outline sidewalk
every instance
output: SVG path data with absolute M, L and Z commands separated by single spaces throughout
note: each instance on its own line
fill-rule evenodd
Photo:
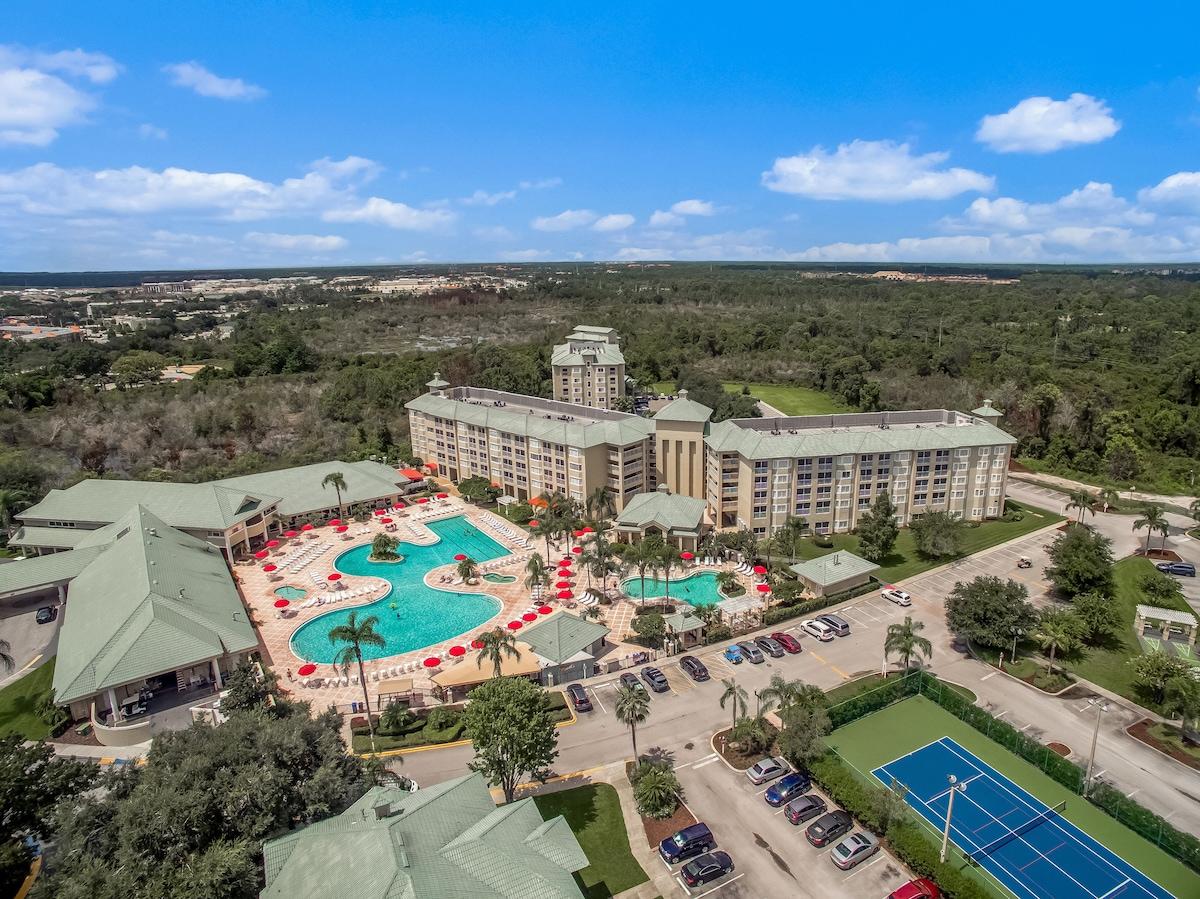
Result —
M 49 744 L 56 754 L 61 757 L 95 761 L 102 766 L 125 764 L 144 764 L 145 758 L 151 747 L 151 741 L 124 747 L 97 746 L 51 742 Z
M 1026 472 L 1009 471 L 1010 478 L 1032 483 L 1041 482 L 1047 485 L 1054 485 L 1066 491 L 1085 490 L 1094 494 L 1101 489 L 1095 485 L 1088 484 L 1052 474 L 1031 471 Z M 1120 496 L 1131 501 L 1154 503 L 1176 507 L 1186 510 L 1197 497 L 1182 495 L 1169 495 L 1133 490 L 1117 490 Z

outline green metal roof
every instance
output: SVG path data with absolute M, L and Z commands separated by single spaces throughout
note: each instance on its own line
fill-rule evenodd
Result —
M 317 899 L 472 899 L 485 896 L 506 899 L 573 899 L 582 895 L 571 874 L 590 864 L 563 817 L 544 822 L 531 797 L 497 808 L 482 775 L 472 774 L 410 793 L 376 786 L 341 814 L 263 844 L 266 885 L 260 896 Z
M 987 418 L 1002 418 L 1003 412 L 995 408 L 989 404 L 985 403 L 984 405 L 972 410 L 971 414 L 977 416 Z
M 747 458 L 762 459 L 793 457 L 797 458 L 851 454 L 928 450 L 956 447 L 1011 445 L 1016 442 L 1015 438 L 993 425 L 985 423 L 920 427 L 895 427 L 888 429 L 867 429 L 847 430 L 827 428 L 814 428 L 808 431 L 799 430 L 794 434 L 742 427 L 731 420 L 713 424 L 704 442 L 716 452 L 736 452 Z
M 19 528 L 16 533 L 9 541 L 9 546 L 22 547 L 65 549 L 73 548 L 88 531 L 82 529 L 36 526 L 28 525 Z
M 703 621 L 690 613 L 681 611 L 670 614 L 664 616 L 664 622 L 667 628 L 672 632 L 679 634 L 699 628 L 703 628 Z
M 99 547 L 52 553 L 0 564 L 0 597 L 30 592 L 69 582 L 79 574 L 99 553 Z
M 653 416 L 655 420 L 698 423 L 703 422 L 708 422 L 713 412 L 711 408 L 688 398 L 688 391 L 684 389 L 679 391 L 677 398 L 666 405 Z
M 656 525 L 669 533 L 686 532 L 690 534 L 698 532 L 704 518 L 705 504 L 704 500 L 657 490 L 655 492 L 639 494 L 633 497 L 617 517 L 616 526 L 620 529 L 636 529 L 643 532 L 647 526 Z
M 870 574 L 879 569 L 878 565 L 847 551 L 840 550 L 815 559 L 796 564 L 791 566 L 792 571 L 806 581 L 823 586 L 838 583 L 856 576 Z
M 233 652 L 250 650 L 258 643 L 221 552 L 209 544 L 175 529 L 139 505 L 114 524 L 115 538 L 108 547 L 88 549 L 95 555 L 69 585 L 68 605 L 60 635 L 53 685 L 60 704 L 86 698 L 102 690 Z M 65 555 L 85 552 L 77 549 Z
M 370 461 L 348 462 L 335 460 L 305 466 L 295 467 L 225 479 L 213 483 L 231 489 L 268 494 L 279 497 L 278 514 L 283 517 L 303 515 L 314 511 L 336 507 L 337 497 L 333 486 L 322 487 L 322 482 L 327 475 L 340 471 L 346 482 L 346 489 L 342 491 L 343 504 L 370 503 L 384 497 L 396 495 L 409 480 L 389 466 Z
M 560 612 L 529 626 L 521 632 L 520 640 L 526 644 L 540 657 L 556 665 L 568 661 L 594 643 L 609 634 L 610 630 L 607 626 L 566 612 Z
M 590 361 L 595 364 L 613 366 L 625 364 L 624 355 L 617 345 L 597 341 L 589 344 L 586 348 L 573 348 L 572 343 L 553 346 L 551 360 L 553 366 L 581 366 Z M 596 341 L 596 338 L 585 335 L 571 335 L 583 341 Z M 586 360 L 585 355 L 594 356 L 594 359 Z

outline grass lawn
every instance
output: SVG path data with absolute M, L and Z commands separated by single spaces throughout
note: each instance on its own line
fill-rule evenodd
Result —
M 1115 820 L 1048 777 L 1033 765 L 1014 755 L 924 697 L 918 696 L 900 702 L 836 730 L 825 739 L 847 760 L 873 781 L 870 771 L 944 736 L 948 736 L 1048 805 L 1068 801 L 1063 816 L 1178 896 L 1200 896 L 1200 876 Z
M 1006 508 L 1022 510 L 1026 513 L 1021 521 L 990 520 L 981 522 L 977 528 L 963 528 L 961 558 L 1064 520 L 1061 516 L 1047 510 L 1016 503 L 1009 499 Z M 892 552 L 884 561 L 876 575 L 883 582 L 896 582 L 951 561 L 951 559 L 931 560 L 923 558 L 917 553 L 912 532 L 905 527 L 900 532 Z M 846 550 L 858 554 L 858 537 L 850 534 L 831 535 L 832 548 L 823 548 L 808 540 L 801 542 L 797 559 L 814 559 L 837 550 Z
M 401 733 L 386 735 L 376 731 L 375 748 L 377 752 L 454 742 L 465 739 L 465 721 L 461 709 L 452 709 L 446 718 L 446 726 L 440 729 L 430 727 L 426 715 L 419 713 Z M 552 690 L 545 693 L 546 704 L 553 722 L 557 724 L 570 720 L 572 715 L 566 704 L 565 695 L 560 691 Z M 359 755 L 372 752 L 370 736 L 365 730 L 365 716 L 360 716 L 363 720 L 363 733 L 355 733 L 352 738 L 352 750 Z
M 825 691 L 827 701 L 830 706 L 836 705 L 882 685 L 884 678 L 879 674 L 870 674 L 842 684 Z M 976 703 L 977 695 L 965 687 L 943 681 L 941 683 L 948 689 L 961 696 L 969 702 Z M 895 678 L 899 672 L 889 672 L 888 678 Z
M 49 736 L 50 729 L 35 712 L 36 705 L 42 695 L 50 690 L 54 671 L 54 658 L 0 690 L 0 736 L 19 735 L 31 740 L 43 740 Z
M 1063 667 L 1076 675 L 1115 692 L 1149 708 L 1155 707 L 1134 689 L 1128 660 L 1143 653 L 1133 629 L 1136 604 L 1149 602 L 1138 587 L 1138 580 L 1155 570 L 1152 562 L 1144 558 L 1130 557 L 1116 563 L 1114 570 L 1116 585 L 1115 602 L 1123 625 L 1109 646 L 1101 648 L 1085 648 L 1077 658 L 1062 660 Z M 1185 601 L 1181 599 L 1173 605 L 1181 611 L 1191 611 Z
M 533 797 L 538 809 L 546 820 L 560 815 L 564 816 L 591 864 L 574 875 L 587 899 L 601 899 L 612 896 L 645 882 L 649 879 L 632 854 L 616 790 L 610 784 L 594 784 Z
M 828 414 L 838 412 L 849 412 L 854 410 L 825 393 L 804 387 L 740 382 L 723 382 L 723 387 L 727 392 L 740 394 L 744 386 L 748 386 L 753 396 L 788 415 Z M 656 393 L 671 394 L 675 392 L 675 381 L 653 383 L 652 388 Z

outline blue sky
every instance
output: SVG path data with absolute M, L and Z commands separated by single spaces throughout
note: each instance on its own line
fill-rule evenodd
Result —
M 807 4 L 451 4 L 323 2 L 60 3 L 7 0 L 0 38 L 0 270 L 97 269 L 434 261 L 695 259 L 1063 262 L 1200 260 L 1200 59 L 1193 40 L 1200 17 L 1192 4 L 1164 4 L 1135 20 L 1126 5 L 1011 3 L 975 14 L 961 4 L 862 4 L 830 11 Z

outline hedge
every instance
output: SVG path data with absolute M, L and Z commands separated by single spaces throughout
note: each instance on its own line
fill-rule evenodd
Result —
M 763 621 L 765 627 L 798 617 L 802 617 L 832 606 L 840 604 L 875 590 L 877 585 L 872 581 L 855 588 L 838 593 L 809 600 L 791 606 L 777 606 L 769 609 L 765 612 Z

